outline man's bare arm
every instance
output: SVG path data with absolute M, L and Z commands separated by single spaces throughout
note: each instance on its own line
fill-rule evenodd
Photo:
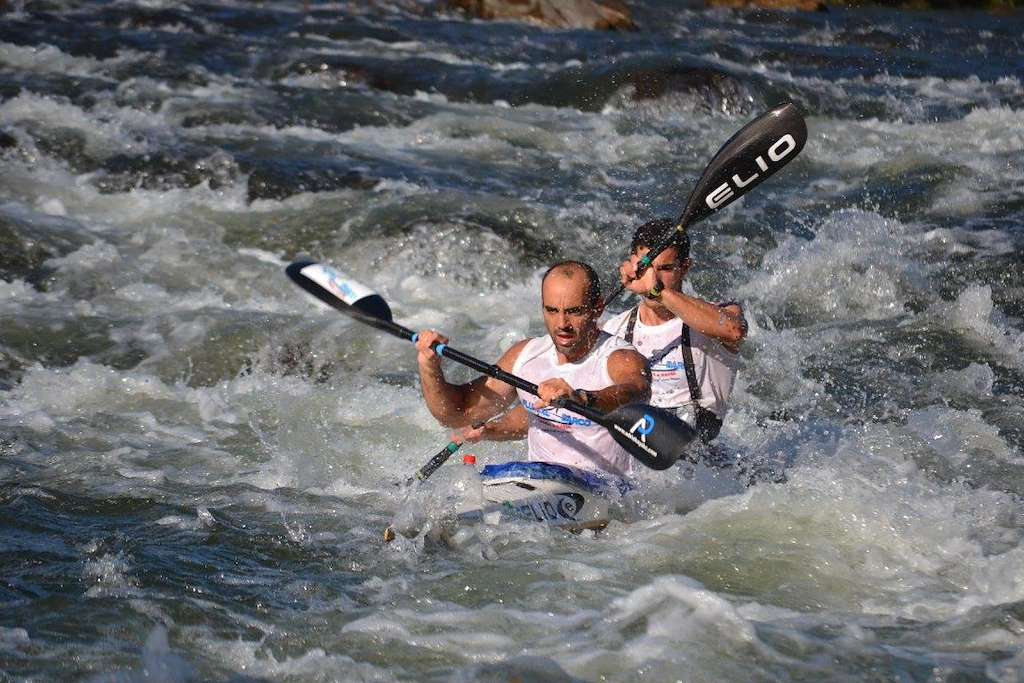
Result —
M 737 351 L 746 335 L 747 327 L 742 308 L 737 304 L 730 304 L 726 306 L 720 306 L 675 290 L 662 290 L 660 298 L 661 303 L 670 311 L 690 327 L 705 335 L 718 340 L 731 351 Z
M 457 385 L 447 382 L 441 367 L 441 360 L 431 348 L 435 343 L 447 343 L 447 339 L 435 332 L 425 331 L 420 334 L 417 343 L 419 372 L 424 399 L 432 415 L 442 424 L 448 427 L 459 428 L 488 419 L 498 414 L 515 400 L 515 389 L 503 382 L 486 376 L 479 377 L 466 384 Z M 522 348 L 526 343 L 525 339 L 512 346 L 499 360 L 497 365 L 509 373 Z
M 588 392 L 592 398 L 591 406 L 603 412 L 608 412 L 628 403 L 647 402 L 650 398 L 650 373 L 647 360 L 635 350 L 621 349 L 610 354 L 608 361 L 608 373 L 614 384 L 603 389 Z
M 484 440 L 501 442 L 519 440 L 525 438 L 528 432 L 529 418 L 527 411 L 521 405 L 517 405 L 503 416 L 475 429 L 471 427 L 467 427 L 455 435 L 466 442 L 473 443 Z

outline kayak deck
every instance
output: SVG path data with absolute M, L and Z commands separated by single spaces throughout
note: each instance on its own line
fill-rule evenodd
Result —
M 613 504 L 629 488 L 624 480 L 557 464 L 541 462 L 509 462 L 485 466 L 480 473 L 482 488 L 482 504 L 465 501 L 456 512 L 460 521 L 494 524 L 510 521 L 541 523 L 572 530 L 599 529 L 607 526 Z

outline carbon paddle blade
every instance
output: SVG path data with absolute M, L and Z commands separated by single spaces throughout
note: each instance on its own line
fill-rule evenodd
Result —
M 629 404 L 613 411 L 604 416 L 605 425 L 616 442 L 646 467 L 656 470 L 663 470 L 672 466 L 685 452 L 687 448 L 697 437 L 697 432 L 670 411 L 643 404 Z
M 392 313 L 387 303 L 381 296 L 332 267 L 311 261 L 299 261 L 289 265 L 285 272 L 291 280 L 321 301 L 348 315 L 358 317 L 372 325 L 373 319 L 392 322 Z
M 796 157 L 803 148 L 807 139 L 807 128 L 801 112 L 795 104 L 787 103 L 762 115 L 742 128 L 725 143 L 709 164 L 689 198 L 677 225 L 687 226 L 726 206 L 753 189 Z

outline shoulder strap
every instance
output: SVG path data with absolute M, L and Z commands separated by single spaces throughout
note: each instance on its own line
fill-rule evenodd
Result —
M 690 334 L 689 327 L 683 322 L 682 327 L 680 349 L 685 365 L 685 371 L 689 387 L 691 400 L 695 403 L 701 399 L 701 394 L 700 387 L 697 381 L 691 345 Z
M 690 390 L 692 404 L 694 409 L 695 421 L 695 427 L 703 443 L 710 443 L 718 434 L 722 426 L 722 421 L 711 411 L 698 404 L 701 397 L 700 387 L 697 381 L 688 326 L 683 322 L 682 329 L 680 349 L 684 359 L 686 375 Z
M 627 326 L 624 338 L 627 343 L 633 344 L 634 330 L 638 315 L 639 306 L 635 306 L 631 311 L 628 319 Z

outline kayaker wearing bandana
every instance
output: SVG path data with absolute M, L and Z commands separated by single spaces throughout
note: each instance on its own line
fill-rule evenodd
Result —
M 643 297 L 638 305 L 608 320 L 603 327 L 605 331 L 629 342 L 648 359 L 652 374 L 652 405 L 675 410 L 679 417 L 695 428 L 703 441 L 708 442 L 717 436 L 725 416 L 738 365 L 738 349 L 748 331 L 742 309 L 737 303 L 715 304 L 682 292 L 681 288 L 691 264 L 688 238 L 673 231 L 674 223 L 666 218 L 643 223 L 635 232 L 631 246 L 631 255 L 620 267 L 620 276 L 627 289 Z M 669 232 L 676 236 L 671 245 L 659 254 L 639 279 L 634 280 L 638 261 Z
M 515 409 L 507 417 L 475 430 L 465 430 L 472 440 L 518 440 L 526 430 L 530 459 L 619 475 L 630 473 L 633 459 L 613 440 L 608 430 L 558 406 L 559 400 L 568 399 L 607 412 L 629 403 L 649 401 L 650 377 L 646 359 L 623 340 L 600 330 L 597 323 L 603 309 L 598 278 L 590 266 L 572 260 L 553 265 L 542 278 L 542 311 L 548 335 L 517 342 L 504 353 L 496 365 L 538 385 L 538 398 L 497 380 L 482 376 L 464 385 L 453 385 L 444 378 L 440 357 L 430 348 L 437 343 L 448 343 L 445 337 L 434 331 L 419 332 L 417 344 L 419 372 L 425 402 L 436 419 L 446 426 L 460 428 L 494 417 L 518 399 L 525 411 Z

